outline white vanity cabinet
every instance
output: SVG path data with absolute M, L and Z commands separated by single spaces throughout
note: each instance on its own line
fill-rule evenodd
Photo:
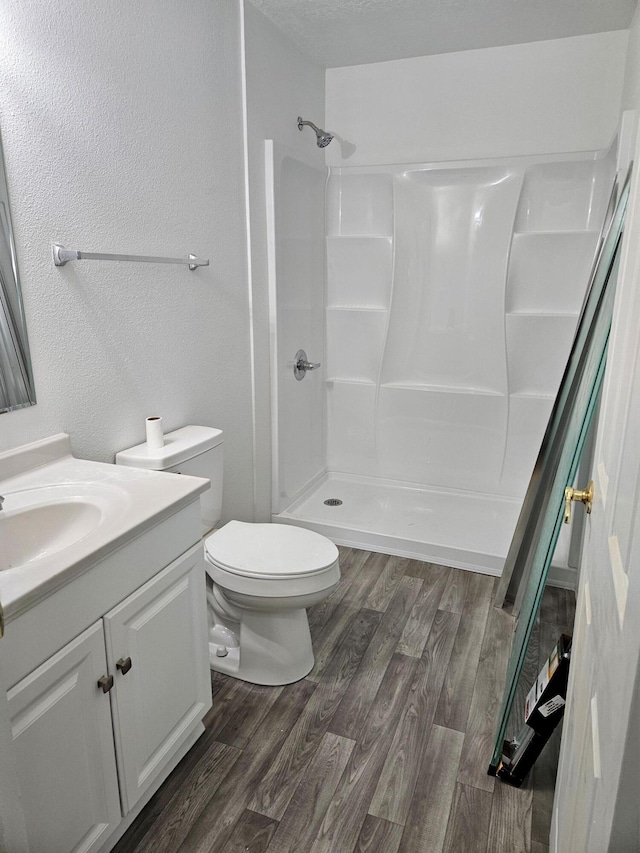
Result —
M 207 648 L 206 608 L 202 545 L 198 543 L 135 591 L 9 690 L 8 699 L 29 847 L 33 853 L 84 853 L 101 850 L 135 804 L 148 798 L 179 751 L 202 731 L 202 719 L 211 702 Z

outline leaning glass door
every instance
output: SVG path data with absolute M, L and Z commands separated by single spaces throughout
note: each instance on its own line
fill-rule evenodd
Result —
M 590 286 L 554 410 L 552 414 L 534 476 L 523 505 L 527 518 L 520 517 L 519 525 L 526 526 L 528 533 L 520 544 L 517 556 L 525 586 L 507 672 L 507 678 L 489 772 L 495 774 L 501 760 L 505 736 L 528 646 L 538 613 L 549 569 L 563 520 L 565 488 L 572 485 L 599 395 L 604 372 L 619 260 L 619 250 L 629 192 L 629 175 L 627 177 L 592 274 Z

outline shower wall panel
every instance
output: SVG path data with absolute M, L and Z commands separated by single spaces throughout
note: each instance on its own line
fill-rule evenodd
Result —
M 325 248 L 324 243 L 326 170 L 322 162 L 310 163 L 271 141 L 266 141 L 266 157 L 269 265 L 272 359 L 272 426 L 274 459 L 273 496 L 274 512 L 284 508 L 325 470 L 324 411 L 324 321 Z M 310 361 L 323 363 L 320 369 L 308 373 L 302 381 L 296 381 L 293 371 L 294 358 L 298 349 L 304 349 Z
M 503 321 L 507 264 L 513 224 L 523 177 L 512 170 L 486 169 L 414 170 L 397 175 L 394 182 L 395 258 L 391 311 L 381 373 L 381 384 L 417 388 L 430 387 L 505 394 L 507 384 Z
M 506 497 L 523 497 L 563 370 L 583 298 L 614 171 L 612 159 L 595 157 L 554 162 L 536 157 L 483 164 L 332 169 L 327 188 L 327 463 L 329 471 L 381 477 L 417 486 L 448 488 Z

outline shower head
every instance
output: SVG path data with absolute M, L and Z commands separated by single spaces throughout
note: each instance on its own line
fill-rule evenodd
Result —
M 317 139 L 317 146 L 320 148 L 326 148 L 335 136 L 319 128 L 314 124 L 312 122 L 303 120 L 299 115 L 297 121 L 299 131 L 302 131 L 304 125 L 308 125 L 315 131 Z

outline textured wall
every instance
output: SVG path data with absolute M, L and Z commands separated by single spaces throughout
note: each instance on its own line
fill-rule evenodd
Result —
M 616 128 L 619 114 L 627 36 L 626 30 L 592 35 L 341 68 L 327 70 L 326 128 L 342 138 L 327 148 L 327 165 L 363 165 L 436 161 L 589 150 L 608 147 Z
M 82 457 L 111 461 L 115 451 L 143 440 L 145 415 L 160 414 L 168 429 L 192 422 L 224 428 L 226 436 L 225 515 L 252 517 L 252 453 L 248 298 L 244 217 L 239 3 L 233 2 L 151 0 L 123 3 L 108 0 L 88 5 L 78 0 L 26 0 L 0 8 L 1 74 L 0 116 L 38 403 L 34 408 L 0 416 L 0 450 L 65 430 L 71 434 L 74 451 Z M 54 268 L 49 244 L 54 241 L 85 250 L 167 255 L 199 254 L 211 257 L 211 267 L 191 273 L 184 267 L 85 261 Z

